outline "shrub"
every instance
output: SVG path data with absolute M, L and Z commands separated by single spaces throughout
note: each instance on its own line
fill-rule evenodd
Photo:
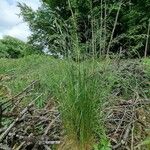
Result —
M 18 58 L 29 55 L 39 53 L 41 53 L 41 51 L 37 48 L 22 41 L 13 37 L 9 36 L 5 36 L 4 38 L 0 40 L 0 58 Z

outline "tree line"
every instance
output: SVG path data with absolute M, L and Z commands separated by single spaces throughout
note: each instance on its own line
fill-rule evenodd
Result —
M 16 38 L 9 36 L 4 36 L 3 39 L 0 39 L 0 58 L 18 58 L 33 54 L 41 54 L 42 52 L 40 48 L 35 45 L 31 45 L 31 44 L 24 42 Z
M 102 56 L 112 55 L 116 54 L 122 57 L 130 57 L 130 58 L 146 56 L 150 54 L 149 48 L 150 42 L 149 38 L 150 30 L 150 13 L 148 13 L 150 8 L 150 0 L 95 0 L 41 0 L 41 6 L 36 10 L 34 10 L 30 7 L 23 3 L 18 3 L 18 6 L 21 10 L 20 14 L 23 18 L 28 24 L 32 33 L 28 40 L 28 44 L 37 46 L 43 50 L 47 50 L 53 55 L 58 56 L 69 57 L 69 56 L 73 57 L 80 51 L 80 57 L 90 57 L 94 53 L 97 57 Z
M 76 34 L 79 45 L 81 53 L 89 57 L 94 50 L 97 56 L 109 54 L 119 53 L 123 56 L 131 57 L 144 56 L 145 50 L 147 55 L 149 47 L 149 42 L 148 38 L 149 34 L 148 31 L 150 27 L 150 13 L 148 13 L 150 8 L 150 0 L 97 0 L 43 0 L 40 7 L 35 11 L 31 8 L 24 4 L 19 4 L 21 11 L 21 16 L 23 16 L 25 22 L 29 24 L 32 34 L 29 39 L 31 43 L 37 43 L 44 48 L 50 49 L 51 53 L 60 54 L 64 56 L 68 56 L 73 50 L 71 46 L 75 40 Z

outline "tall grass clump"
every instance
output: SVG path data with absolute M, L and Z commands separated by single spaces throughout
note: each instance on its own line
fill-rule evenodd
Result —
M 96 79 L 91 80 L 89 76 L 89 70 L 88 69 L 83 67 L 84 66 L 77 67 L 79 66 L 74 66 L 70 65 L 66 72 L 65 84 L 60 85 L 60 103 L 62 115 L 64 126 L 66 130 L 67 136 L 67 140 L 65 145 L 72 146 L 69 148 L 82 149 L 90 149 L 90 147 L 94 141 L 93 133 L 95 124 L 96 124 L 96 109 L 95 111 L 97 97 L 96 96 L 96 83 L 97 83 Z
M 57 98 L 60 106 L 60 110 L 66 135 L 64 139 L 64 143 L 60 147 L 60 149 L 77 150 L 90 150 L 96 142 L 95 129 L 98 125 L 101 130 L 103 125 L 100 123 L 98 118 L 102 108 L 103 103 L 103 99 L 109 92 L 111 86 L 106 78 L 106 74 L 97 72 L 97 54 L 102 52 L 97 52 L 97 48 L 96 43 L 100 36 L 100 46 L 102 41 L 102 36 L 98 34 L 103 30 L 103 25 L 99 30 L 100 32 L 96 32 L 96 28 L 102 23 L 96 22 L 93 9 L 92 3 L 93 2 L 89 1 L 89 5 L 91 5 L 90 15 L 91 15 L 91 32 L 92 37 L 90 41 L 85 48 L 91 49 L 92 54 L 91 58 L 91 62 L 89 65 L 85 65 L 85 63 L 81 63 L 82 57 L 82 47 L 79 39 L 78 30 L 78 25 L 77 21 L 78 17 L 78 8 L 72 8 L 73 5 L 76 6 L 76 1 L 72 2 L 71 0 L 68 0 L 68 5 L 71 13 L 71 17 L 70 19 L 72 26 L 71 30 L 66 34 L 70 33 L 68 36 L 70 37 L 69 40 L 73 53 L 70 53 L 70 56 L 68 58 L 68 65 L 63 71 L 64 76 L 61 82 L 56 81 L 55 92 Z M 106 69 L 107 64 L 104 68 Z M 102 20 L 101 18 L 98 20 Z M 55 83 L 55 79 L 53 80 Z M 116 20 L 115 23 L 116 25 Z M 54 77 L 55 78 L 55 74 Z
M 77 31 L 77 19 L 76 21 L 77 10 L 73 11 L 72 8 L 72 4 L 70 0 L 68 0 L 69 10 L 70 8 L 71 14 L 72 16 L 70 20 L 71 20 L 73 27 L 70 32 L 71 34 L 70 36 L 73 53 L 76 62 L 71 61 L 72 55 L 72 53 L 69 60 L 68 67 L 64 70 L 65 74 L 64 78 L 60 85 L 60 83 L 59 83 L 56 89 L 57 93 L 57 97 L 59 100 L 60 108 L 61 116 L 62 114 L 63 125 L 66 132 L 66 136 L 64 140 L 64 144 L 60 145 L 60 149 L 84 150 L 88 150 L 91 149 L 94 142 L 94 127 L 96 123 L 96 102 L 97 98 L 95 92 L 96 94 L 97 88 L 97 83 L 96 79 L 91 80 L 89 74 L 91 70 L 91 66 L 87 67 L 80 63 L 80 56 L 81 56 Z
M 99 135 L 104 133 L 103 123 L 101 117 L 101 112 L 106 99 L 110 92 L 113 83 L 114 77 L 107 72 L 108 71 L 102 73 L 97 71 L 100 69 L 98 68 L 99 64 L 96 65 L 95 62 L 76 63 L 76 62 L 69 61 L 68 65 L 64 69 L 62 73 L 64 76 L 61 81 L 61 83 L 59 82 L 55 88 L 56 95 L 60 107 L 60 111 L 66 136 L 64 137 L 63 144 L 59 147 L 63 150 L 69 149 L 74 150 L 91 150 L 97 142 L 97 137 L 101 138 L 104 135 Z M 57 78 L 52 81 L 56 82 Z

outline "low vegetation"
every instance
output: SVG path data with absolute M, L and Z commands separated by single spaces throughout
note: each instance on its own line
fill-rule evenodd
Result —
M 49 99 L 50 94 L 54 99 L 54 101 L 58 104 L 65 131 L 63 142 L 60 146 L 60 149 L 90 149 L 94 146 L 97 149 L 111 149 L 112 139 L 107 135 L 108 131 L 105 122 L 105 118 L 108 113 L 103 111 L 109 107 L 117 105 L 123 100 L 123 102 L 133 101 L 143 99 L 148 99 L 150 94 L 149 85 L 150 76 L 148 72 L 150 67 L 149 59 L 141 60 L 133 60 L 123 61 L 111 60 L 107 61 L 103 60 L 98 60 L 94 62 L 90 60 L 79 63 L 69 60 L 59 60 L 49 56 L 35 55 L 13 60 L 4 58 L 0 60 L 1 88 L 0 90 L 1 100 L 9 99 L 14 95 L 18 93 L 28 85 L 32 80 L 38 80 L 39 84 L 37 89 L 32 92 L 42 94 L 44 95 L 38 100 L 36 104 L 38 108 L 43 108 Z M 134 146 L 137 146 L 143 140 L 148 136 L 145 134 Z M 141 129 L 135 127 L 134 132 L 136 138 L 137 129 L 141 133 Z M 150 120 L 145 120 L 148 122 L 142 122 L 148 127 Z M 144 111 L 142 117 L 146 117 Z M 139 108 L 143 110 L 142 106 Z M 25 106 L 25 103 L 21 104 Z
M 4 36 L 3 39 L 0 40 L 0 58 L 18 58 L 26 56 L 33 54 L 42 54 L 42 51 L 36 46 L 34 46 L 30 44 L 24 42 L 16 38 L 9 36 Z

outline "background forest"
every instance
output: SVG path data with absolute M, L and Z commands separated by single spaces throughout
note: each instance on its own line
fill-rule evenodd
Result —
M 149 42 L 148 38 L 149 34 L 150 24 L 149 17 L 150 19 L 150 13 L 148 13 L 150 8 L 150 0 L 111 0 L 113 1 L 105 0 L 92 0 L 94 1 L 86 0 L 56 0 L 50 1 L 43 0 L 40 7 L 36 11 L 24 4 L 19 3 L 18 5 L 21 11 L 20 15 L 23 17 L 24 21 L 28 23 L 32 34 L 29 38 L 28 41 L 29 44 L 35 46 L 44 51 L 49 52 L 56 57 L 60 56 L 67 57 L 73 54 L 73 50 L 71 45 L 75 39 L 77 33 L 77 39 L 79 43 L 81 53 L 83 58 L 91 57 L 93 49 L 95 50 L 97 57 L 105 55 L 109 53 L 111 55 L 115 54 L 119 54 L 123 58 L 131 57 L 129 58 L 142 57 L 145 55 L 149 54 Z M 1 57 L 8 57 L 8 55 L 3 53 L 1 49 Z M 0 47 L 4 46 L 3 39 L 0 43 Z M 74 16 L 72 19 L 72 12 Z M 73 23 L 75 20 L 75 24 Z
M 144 56 L 145 48 L 147 52 L 148 47 L 150 46 L 146 47 L 146 43 L 150 26 L 150 20 L 149 22 L 150 15 L 149 11 L 150 7 L 150 0 L 111 0 L 113 1 L 105 0 L 92 0 L 94 1 L 86 0 L 65 0 L 63 1 L 59 0 L 47 1 L 45 0 L 37 11 L 33 11 L 31 8 L 24 4 L 18 4 L 21 10 L 21 14 L 26 22 L 29 24 L 32 34 L 29 39 L 29 42 L 40 45 L 44 49 L 48 49 L 52 54 L 56 55 L 60 54 L 64 56 L 68 56 L 72 51 L 70 39 L 76 37 L 71 36 L 75 29 L 77 32 L 78 39 L 81 49 L 81 53 L 85 55 L 90 57 L 92 51 L 92 47 L 94 46 L 97 56 L 104 55 L 108 53 L 113 54 L 120 53 L 122 57 L 140 57 Z M 74 14 L 74 18 L 76 22 L 75 27 L 72 21 L 72 13 Z M 91 45 L 92 41 L 95 44 Z

